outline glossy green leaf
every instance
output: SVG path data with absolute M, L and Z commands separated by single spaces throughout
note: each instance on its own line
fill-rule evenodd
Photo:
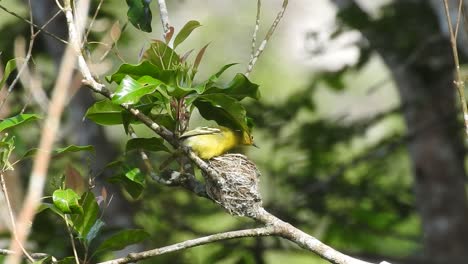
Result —
M 110 100 L 103 100 L 97 102 L 90 107 L 85 114 L 86 118 L 87 118 L 100 125 L 115 125 L 122 124 L 122 119 L 121 112 L 124 110 L 118 105 L 113 104 Z
M 138 168 L 133 168 L 125 173 L 125 179 L 123 182 L 123 184 L 127 192 L 135 199 L 139 198 L 146 184 L 145 181 L 145 177 Z
M 97 221 L 99 212 L 99 208 L 97 202 L 93 193 L 91 192 L 86 192 L 82 194 L 80 201 L 80 205 L 83 209 L 83 214 L 77 215 L 72 218 L 72 222 L 74 230 L 78 233 L 79 239 L 88 245 L 91 241 L 87 239 L 90 231 Z
M 0 122 L 0 132 L 6 129 L 14 127 L 20 125 L 29 121 L 40 119 L 40 117 L 36 114 L 20 114 L 6 119 Z
M 259 86 L 249 81 L 247 77 L 243 74 L 238 73 L 230 83 L 223 87 L 214 86 L 206 90 L 205 94 L 214 93 L 222 93 L 227 94 L 236 99 L 241 100 L 247 97 L 259 100 L 260 96 Z
M 127 16 L 132 25 L 136 27 L 136 28 L 145 32 L 152 32 L 151 23 L 152 19 L 152 15 L 150 7 L 151 0 L 126 0 L 127 4 L 129 8 L 127 14 Z
M 164 75 L 161 68 L 153 64 L 146 60 L 145 60 L 138 64 L 122 64 L 116 72 L 111 75 L 106 77 L 108 82 L 114 82 L 118 84 L 125 78 L 123 77 L 129 76 L 134 79 L 138 79 L 144 76 L 150 76 L 160 80 L 164 80 Z
M 197 108 L 204 119 L 213 120 L 220 125 L 237 129 L 244 131 L 249 131 L 248 121 L 245 108 L 241 105 L 239 101 L 225 94 L 209 94 L 203 95 L 197 97 L 193 103 Z
M 164 42 L 157 40 L 155 40 L 145 52 L 144 57 L 150 62 L 156 66 L 163 70 L 172 69 L 180 65 L 180 58 L 178 54 Z
M 158 151 L 164 151 L 169 152 L 169 149 L 164 145 L 164 141 L 160 138 L 153 137 L 151 138 L 135 138 L 128 140 L 126 146 L 126 150 L 127 152 L 132 150 L 139 149 L 140 149 L 157 152 Z
M 201 24 L 197 21 L 192 20 L 192 21 L 187 22 L 175 37 L 173 45 L 174 49 L 176 49 L 178 45 L 182 43 L 191 33 L 193 30 L 201 26 Z
M 84 209 L 80 206 L 79 202 L 79 198 L 81 198 L 71 189 L 60 189 L 54 191 L 52 197 L 54 205 L 63 213 L 66 214 L 82 214 Z
M 129 230 L 124 230 L 117 233 L 111 236 L 101 243 L 101 244 L 96 251 L 98 252 L 109 251 L 115 251 L 120 250 L 130 245 L 142 242 L 150 236 L 144 230 L 138 229 L 131 229 Z
M 138 103 L 143 96 L 154 93 L 163 83 L 160 81 L 149 76 L 144 76 L 137 80 L 136 80 L 129 76 L 126 76 L 120 83 L 116 91 L 112 97 L 112 102 L 115 104 L 134 104 Z
M 0 88 L 2 88 L 5 84 L 10 75 L 16 68 L 16 59 L 12 59 L 8 61 L 5 66 L 2 79 L 0 81 Z

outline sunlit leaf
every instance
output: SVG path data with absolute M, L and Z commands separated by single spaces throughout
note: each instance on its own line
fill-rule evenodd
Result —
M 154 93 L 163 83 L 160 81 L 149 76 L 144 76 L 137 80 L 134 79 L 127 75 L 120 83 L 116 91 L 112 97 L 112 102 L 115 104 L 134 104 L 138 103 L 143 96 Z
M 54 205 L 63 213 L 68 214 L 82 214 L 84 209 L 80 206 L 79 202 L 79 198 L 81 198 L 71 189 L 60 189 L 54 191 L 52 197 Z
M 96 251 L 98 252 L 109 251 L 113 251 L 120 250 L 130 245 L 142 242 L 150 236 L 144 230 L 136 229 L 131 230 L 124 230 L 117 233 L 111 236 L 101 243 L 101 244 Z
M 29 121 L 40 119 L 39 115 L 35 114 L 20 114 L 6 119 L 0 122 L 0 132 L 6 129 L 14 127 L 18 125 L 20 125 Z
M 157 152 L 158 151 L 164 151 L 169 152 L 169 149 L 164 145 L 164 141 L 160 138 L 153 137 L 151 138 L 135 138 L 128 140 L 126 146 L 126 150 L 127 152 L 132 150 L 139 149 L 140 149 Z
M 152 19 L 152 15 L 150 7 L 151 0 L 126 0 L 127 4 L 129 8 L 127 14 L 128 19 L 132 24 L 134 26 L 138 29 L 147 32 L 152 32 L 151 23 Z
M 178 45 L 182 43 L 191 33 L 193 30 L 201 26 L 201 24 L 197 21 L 192 20 L 192 21 L 187 22 L 175 37 L 173 45 L 174 49 L 176 49 Z

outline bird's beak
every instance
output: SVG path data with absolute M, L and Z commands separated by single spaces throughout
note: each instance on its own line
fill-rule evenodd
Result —
M 259 146 L 254 143 L 252 143 L 252 147 L 253 146 L 257 148 L 261 148 Z

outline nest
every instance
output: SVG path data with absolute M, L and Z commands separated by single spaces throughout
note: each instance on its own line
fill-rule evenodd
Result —
M 217 203 L 226 209 L 231 215 L 242 216 L 255 217 L 262 204 L 262 200 L 259 191 L 259 179 L 260 173 L 254 163 L 248 160 L 246 156 L 239 154 L 227 154 L 210 159 L 208 162 L 211 167 L 217 171 L 221 178 L 212 181 L 209 177 L 205 177 L 207 194 Z

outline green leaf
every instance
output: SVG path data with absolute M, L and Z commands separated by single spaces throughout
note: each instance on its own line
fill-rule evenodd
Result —
M 138 168 L 133 168 L 125 173 L 125 179 L 123 182 L 123 184 L 128 193 L 135 199 L 139 198 L 146 184 L 145 181 L 145 177 Z
M 85 117 L 100 125 L 115 125 L 122 124 L 122 120 L 121 113 L 123 111 L 122 107 L 114 104 L 108 100 L 103 100 L 97 102 L 90 107 L 87 111 Z
M 90 145 L 82 146 L 71 145 L 66 147 L 56 149 L 53 151 L 53 155 L 56 156 L 67 153 L 72 153 L 84 151 L 94 152 L 94 146 Z M 36 155 L 38 148 L 34 148 L 27 150 L 23 155 L 20 160 L 24 159 L 29 158 Z
M 63 213 L 66 214 L 81 214 L 83 213 L 83 209 L 78 202 L 80 197 L 71 189 L 60 189 L 54 191 L 52 196 L 54 205 Z
M 1 137 L 0 146 L 0 155 L 1 169 L 4 170 L 14 170 L 13 166 L 12 165 L 9 160 L 12 153 L 15 148 L 15 137 L 13 136 L 6 136 L 2 138 Z
M 137 149 L 142 149 L 155 152 L 160 151 L 164 151 L 169 152 L 169 149 L 164 145 L 164 141 L 160 138 L 153 137 L 151 138 L 134 138 L 127 141 L 126 146 L 126 152 Z
M 94 146 L 90 145 L 79 146 L 75 145 L 69 145 L 69 146 L 62 148 L 58 148 L 53 151 L 53 154 L 56 155 L 68 153 L 71 153 L 85 151 L 94 152 Z
M 205 94 L 197 97 L 193 103 L 199 111 L 203 118 L 216 121 L 219 125 L 229 127 L 235 129 L 239 129 L 242 131 L 250 131 L 248 123 L 248 119 L 246 115 L 246 111 L 244 107 L 235 99 L 225 94 Z
M 97 252 L 110 251 L 115 251 L 120 250 L 130 245 L 142 242 L 150 236 L 144 230 L 136 229 L 132 229 L 130 230 L 124 230 L 117 233 L 108 238 L 98 247 Z
M 144 57 L 150 62 L 156 66 L 163 70 L 172 69 L 180 65 L 180 58 L 178 54 L 172 49 L 163 42 L 156 39 L 145 52 Z
M 93 226 L 91 228 L 86 236 L 86 240 L 88 244 L 89 245 L 97 236 L 105 225 L 105 224 L 102 220 L 98 219 L 97 219 Z
M 151 23 L 152 19 L 152 15 L 150 7 L 151 0 L 126 0 L 127 4 L 129 8 L 127 14 L 129 20 L 136 28 L 145 32 L 152 32 Z
M 249 81 L 247 77 L 243 74 L 238 73 L 233 79 L 230 83 L 223 87 L 214 86 L 206 90 L 205 94 L 218 93 L 222 93 L 227 94 L 236 99 L 241 100 L 247 97 L 259 100 L 260 96 L 259 86 Z
M 47 203 L 43 203 L 38 207 L 37 212 L 38 213 L 39 213 L 47 209 L 51 210 L 53 212 L 63 218 L 65 217 L 63 212 L 53 204 Z
M 87 245 L 92 241 L 88 239 L 88 235 L 93 226 L 95 225 L 98 218 L 99 211 L 99 207 L 96 201 L 94 194 L 91 192 L 85 192 L 81 197 L 79 205 L 80 205 L 84 213 L 72 217 L 72 223 L 73 228 L 79 235 L 79 239 Z M 90 239 L 95 238 L 91 236 Z
M 20 125 L 29 121 L 40 119 L 40 117 L 36 114 L 20 114 L 13 117 L 8 118 L 0 122 L 0 132 L 6 129 L 14 127 L 18 125 Z
M 2 88 L 5 84 L 5 83 L 9 77 L 12 71 L 13 72 L 16 68 L 16 59 L 12 59 L 7 62 L 5 67 L 4 70 L 2 79 L 0 81 L 0 88 Z
M 193 30 L 201 26 L 201 24 L 197 21 L 192 20 L 188 22 L 187 22 L 180 31 L 177 35 L 174 40 L 174 44 L 173 45 L 174 49 L 176 49 L 178 45 L 182 43 L 191 33 Z
M 143 76 L 150 76 L 157 79 L 164 80 L 162 69 L 153 64 L 146 60 L 145 60 L 138 64 L 122 64 L 116 72 L 111 75 L 106 77 L 108 82 L 114 82 L 118 84 L 125 78 L 123 77 L 129 76 L 134 79 L 138 79 Z
M 125 76 L 118 87 L 116 91 L 112 97 L 112 102 L 115 104 L 134 104 L 138 103 L 143 96 L 154 93 L 162 84 L 162 82 L 149 76 L 144 76 L 137 80 L 135 80 L 129 76 Z

